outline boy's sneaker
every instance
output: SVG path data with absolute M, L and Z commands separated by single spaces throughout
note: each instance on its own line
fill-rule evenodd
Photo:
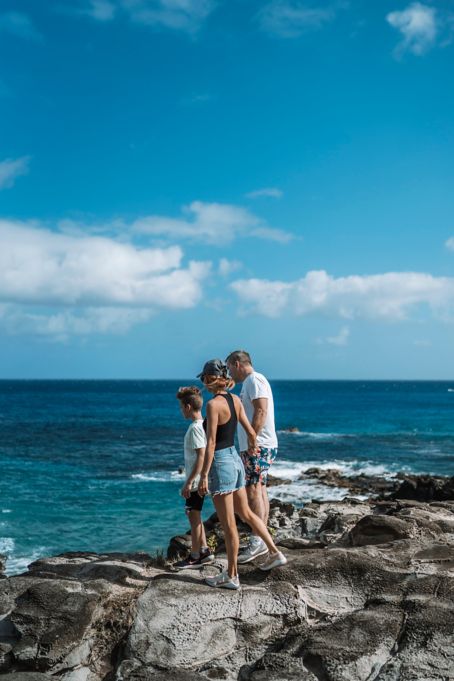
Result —
M 238 555 L 237 562 L 240 564 L 244 564 L 249 562 L 267 553 L 268 550 L 263 540 L 256 542 L 250 542 L 248 547 L 244 551 Z
M 231 589 L 236 590 L 240 588 L 239 576 L 231 577 L 228 575 L 227 571 L 224 571 L 219 574 L 213 577 L 207 577 L 205 580 L 208 585 L 212 587 Z
M 208 564 L 213 562 L 215 560 L 215 556 L 213 555 L 209 549 L 208 550 L 202 551 L 200 553 L 200 561 L 202 565 Z
M 201 552 L 199 557 L 195 558 L 190 554 L 184 559 L 179 561 L 172 566 L 177 570 L 186 569 L 194 569 L 206 564 L 210 563 L 214 561 L 214 556 L 209 552 Z
M 268 571 L 276 567 L 282 566 L 288 563 L 287 559 L 284 554 L 279 551 L 272 554 L 270 553 L 264 561 L 258 566 L 260 570 L 264 571 Z

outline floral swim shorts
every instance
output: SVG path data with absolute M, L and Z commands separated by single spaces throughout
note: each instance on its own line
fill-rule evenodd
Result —
M 270 466 L 274 461 L 277 455 L 277 448 L 272 448 L 260 447 L 257 453 L 251 456 L 247 451 L 242 451 L 241 455 L 244 465 L 246 477 L 246 486 L 259 483 L 259 482 L 266 486 Z

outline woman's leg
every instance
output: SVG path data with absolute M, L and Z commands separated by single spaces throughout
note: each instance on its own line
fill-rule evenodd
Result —
M 239 540 L 234 513 L 233 497 L 234 493 L 230 493 L 224 494 L 217 494 L 213 496 L 213 500 L 216 511 L 224 533 L 226 548 L 228 563 L 228 573 L 230 577 L 234 577 L 238 575 L 237 564 L 237 560 L 239 545 Z
M 262 520 L 254 513 L 250 509 L 245 488 L 243 487 L 233 493 L 233 500 L 234 512 L 238 514 L 242 521 L 249 525 L 254 535 L 259 536 L 265 543 L 270 553 L 276 553 L 278 550 L 273 541 L 271 536 Z

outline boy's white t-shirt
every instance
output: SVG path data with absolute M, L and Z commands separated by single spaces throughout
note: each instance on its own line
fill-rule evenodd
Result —
M 196 462 L 197 458 L 196 450 L 202 448 L 206 447 L 207 441 L 205 432 L 203 428 L 203 419 L 197 419 L 190 424 L 184 438 L 184 450 L 185 472 L 186 480 L 188 479 Z M 191 491 L 196 491 L 200 480 L 200 475 L 192 482 Z
M 268 448 L 277 448 L 278 444 L 275 428 L 273 394 L 268 380 L 261 374 L 254 371 L 243 381 L 240 397 L 244 407 L 247 418 L 252 423 L 254 411 L 253 400 L 260 398 L 266 398 L 268 402 L 267 407 L 267 417 L 264 425 L 257 437 L 257 442 L 258 446 Z M 247 435 L 242 426 L 238 423 L 238 438 L 240 451 L 246 451 L 248 447 Z

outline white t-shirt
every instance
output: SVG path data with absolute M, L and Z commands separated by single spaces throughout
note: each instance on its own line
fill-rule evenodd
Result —
M 203 419 L 197 419 L 190 424 L 184 438 L 184 450 L 185 472 L 186 480 L 188 479 L 197 460 L 196 450 L 202 448 L 206 447 L 207 441 L 204 429 L 203 428 Z M 200 475 L 192 482 L 191 491 L 196 491 L 200 480 Z
M 268 402 L 267 407 L 267 415 L 265 423 L 257 438 L 257 444 L 262 447 L 271 448 L 276 448 L 278 445 L 275 428 L 274 415 L 274 404 L 272 392 L 269 382 L 262 374 L 254 371 L 246 377 L 243 383 L 240 398 L 243 404 L 247 417 L 252 424 L 254 409 L 253 400 L 260 398 L 266 398 Z M 240 451 L 245 451 L 248 449 L 247 436 L 243 428 L 239 423 L 238 428 L 238 435 Z

